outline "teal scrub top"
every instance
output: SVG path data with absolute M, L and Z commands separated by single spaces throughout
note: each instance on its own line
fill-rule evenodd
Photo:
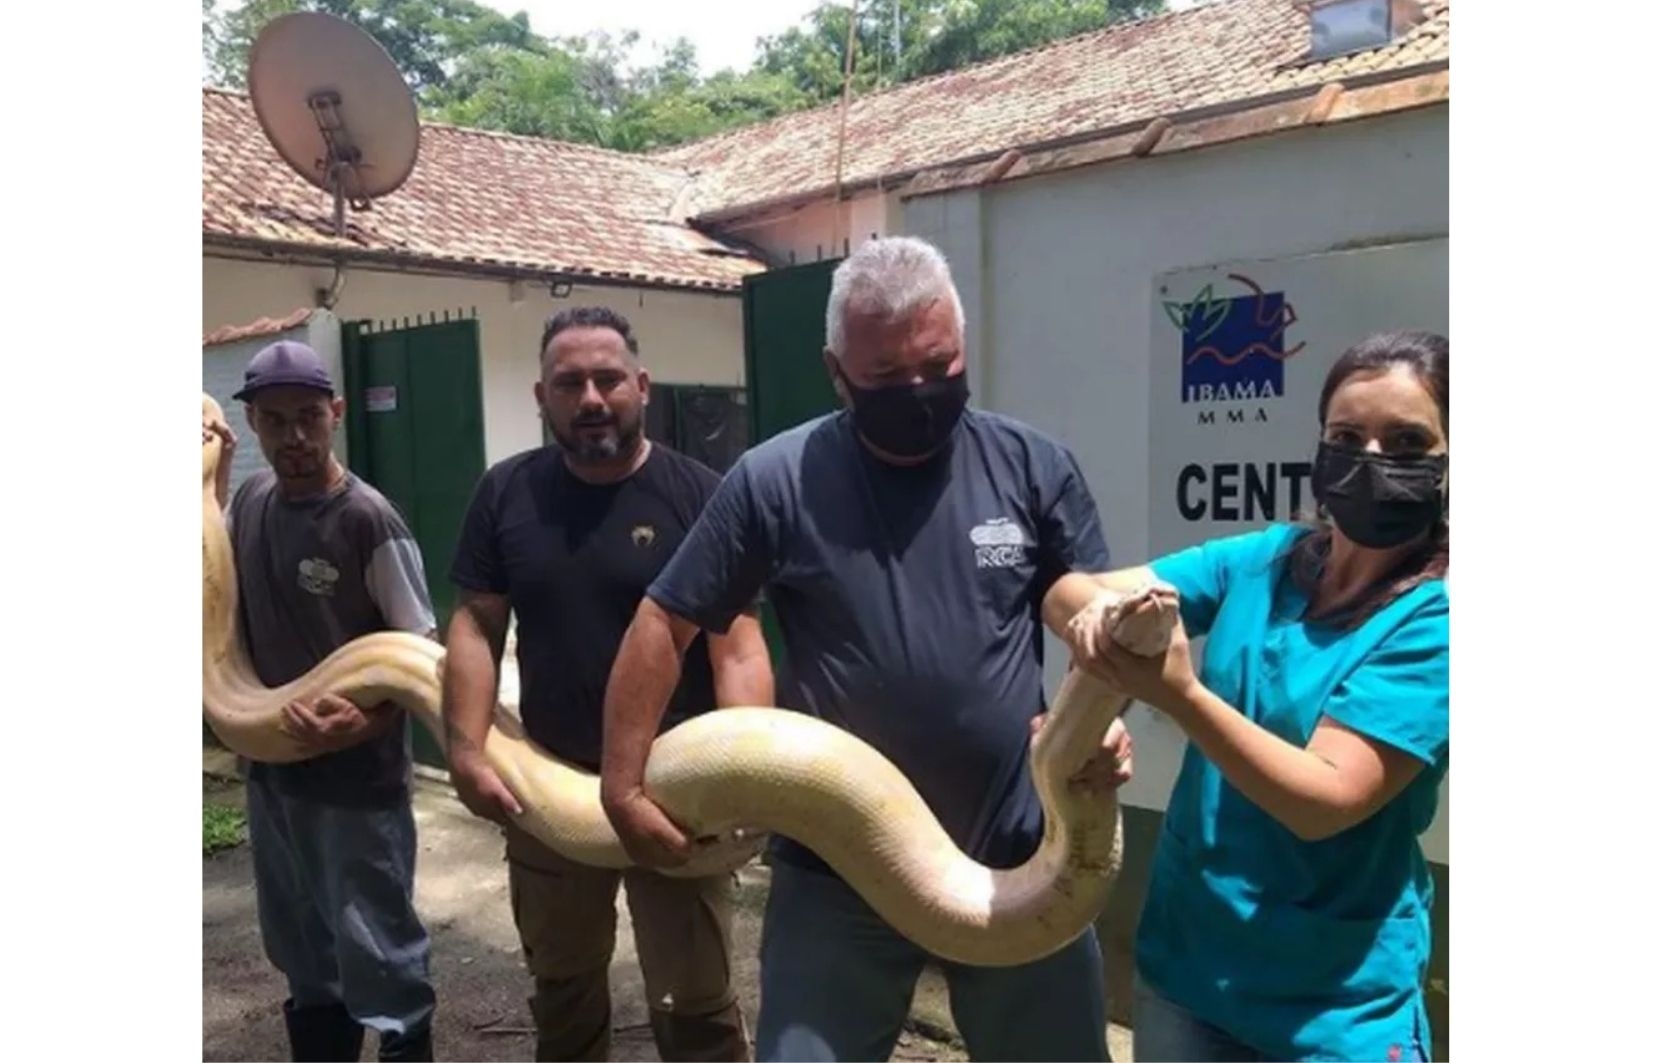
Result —
M 1429 915 L 1434 885 L 1418 839 L 1434 817 L 1448 753 L 1448 597 L 1444 581 L 1434 579 L 1408 592 L 1348 632 L 1304 621 L 1307 598 L 1285 574 L 1287 551 L 1306 528 L 1278 524 L 1262 531 L 1208 542 L 1154 561 L 1151 570 L 1180 593 L 1182 618 L 1190 638 L 1206 635 L 1201 680 L 1214 694 L 1275 735 L 1303 748 L 1323 716 L 1417 758 L 1427 766 L 1399 795 L 1368 819 L 1328 839 L 1303 842 L 1229 783 L 1190 742 L 1161 829 L 1136 945 L 1139 974 L 1161 995 L 1274 1059 L 1401 1059 L 1431 1045 L 1422 985 L 1431 946 Z

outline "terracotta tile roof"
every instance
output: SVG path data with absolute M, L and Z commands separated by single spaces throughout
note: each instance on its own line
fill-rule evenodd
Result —
M 1390 46 L 1316 63 L 1304 63 L 1310 39 L 1308 15 L 1291 0 L 1218 0 L 1207 5 L 1124 24 L 852 100 L 847 120 L 843 179 L 847 186 L 909 175 L 926 169 L 1023 146 L 1075 138 L 1171 115 L 1310 91 L 1333 81 L 1356 82 L 1414 68 L 1447 64 L 1449 0 L 1426 0 L 1423 22 Z M 833 188 L 839 118 L 836 106 L 824 106 L 658 153 L 654 157 L 698 174 L 690 212 L 706 215 L 828 192 Z
M 687 181 L 687 173 L 661 160 L 561 142 L 423 123 L 419 160 L 409 182 L 365 212 L 347 212 L 348 234 L 342 241 L 333 234 L 331 199 L 290 170 L 265 139 L 247 95 L 209 88 L 203 91 L 203 241 L 317 251 L 347 250 L 358 255 L 452 265 L 564 273 L 572 277 L 736 290 L 742 276 L 763 269 L 761 262 L 695 231 L 670 213 Z
M 243 325 L 224 326 L 207 333 L 203 338 L 202 346 L 215 346 L 243 340 L 279 334 L 306 323 L 315 312 L 315 308 L 300 308 L 283 317 L 262 317 Z

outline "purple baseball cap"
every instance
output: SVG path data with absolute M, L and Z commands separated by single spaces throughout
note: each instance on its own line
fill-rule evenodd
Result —
M 334 395 L 334 385 L 326 366 L 318 354 L 308 345 L 292 341 L 278 341 L 267 346 L 254 355 L 244 373 L 244 387 L 231 397 L 237 400 L 248 400 L 254 393 L 267 387 L 284 385 L 314 388 Z

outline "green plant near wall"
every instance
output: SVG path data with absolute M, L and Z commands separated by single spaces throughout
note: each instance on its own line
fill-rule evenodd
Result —
M 237 846 L 246 840 L 246 816 L 240 809 L 210 802 L 203 802 L 203 855 L 208 856 Z

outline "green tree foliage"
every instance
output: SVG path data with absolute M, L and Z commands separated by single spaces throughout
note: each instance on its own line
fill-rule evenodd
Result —
M 209 81 L 231 87 L 244 87 L 248 52 L 260 28 L 274 17 L 296 10 L 322 10 L 361 25 L 383 45 L 406 78 L 427 117 L 452 123 L 640 151 L 681 143 L 835 99 L 842 91 L 851 13 L 848 3 L 820 3 L 800 24 L 759 42 L 757 59 L 747 71 L 701 72 L 692 43 L 675 40 L 650 62 L 634 64 L 639 33 L 553 39 L 534 33 L 525 12 L 507 16 L 472 0 L 248 0 L 232 12 L 217 11 L 213 0 L 203 0 L 203 55 Z M 851 89 L 856 95 L 969 65 L 1161 10 L 1163 0 L 870 0 L 857 4 Z
M 548 44 L 531 30 L 526 12 L 508 17 L 473 0 L 247 0 L 239 8 L 217 15 L 217 30 L 209 60 L 213 82 L 230 87 L 244 87 L 248 55 L 259 30 L 273 18 L 296 11 L 322 11 L 351 21 L 367 30 L 385 48 L 414 91 L 423 97 L 427 90 L 445 85 L 462 59 L 476 52 L 499 50 L 542 52 Z
M 857 93 L 952 70 L 1164 10 L 1163 0 L 871 0 L 857 5 L 852 90 Z M 818 5 L 801 24 L 760 42 L 759 67 L 790 79 L 817 103 L 835 97 L 842 89 L 850 14 L 848 3 Z

